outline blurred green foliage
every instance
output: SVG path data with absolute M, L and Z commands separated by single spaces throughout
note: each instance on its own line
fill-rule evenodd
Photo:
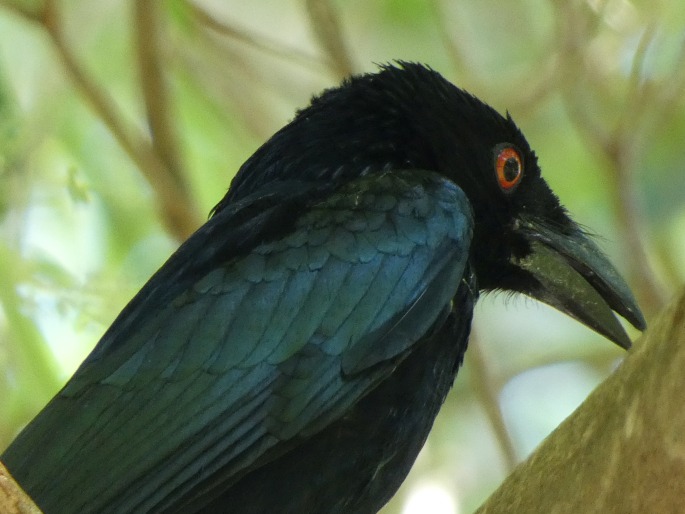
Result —
M 0 0 L 0 448 L 4 447 L 71 374 L 125 304 L 223 194 L 239 165 L 317 91 L 338 82 L 345 70 L 372 71 L 376 64 L 396 59 L 423 61 L 503 112 L 508 109 L 538 153 L 545 176 L 576 219 L 601 236 L 603 247 L 625 272 L 648 314 L 655 313 L 685 276 L 685 4 L 679 0 L 646 1 L 614 0 L 526 0 L 518 2 L 422 0 L 277 1 L 141 0 L 157 24 L 153 33 L 132 2 L 71 0 L 67 2 Z M 405 486 L 384 512 L 416 513 L 411 495 L 441 487 L 453 497 L 455 503 L 420 507 L 438 513 L 473 511 L 504 477 L 512 459 L 522 459 L 613 367 L 621 352 L 571 320 L 533 302 L 487 296 L 477 310 L 473 348 L 426 446 Z M 157 107 L 142 91 L 160 78 L 166 104 Z M 160 73 L 140 65 L 141 45 L 151 45 Z M 186 204 L 182 224 L 170 214 L 170 197 Z M 316 16 L 314 7 L 330 12 L 338 33 Z M 179 182 L 164 182 L 164 173 L 174 168 L 183 170 Z M 170 129 L 167 141 L 152 138 L 162 128 Z M 163 143 L 170 143 L 174 151 L 165 153 Z

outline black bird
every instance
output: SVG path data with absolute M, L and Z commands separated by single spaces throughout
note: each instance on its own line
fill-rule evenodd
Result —
M 68 383 L 1 456 L 8 469 L 47 514 L 95 512 L 372 513 L 381 508 L 400 486 L 421 448 L 462 361 L 478 291 L 502 290 L 523 293 L 556 307 L 625 348 L 631 343 L 612 310 L 641 330 L 646 324 L 629 290 L 612 265 L 568 215 L 542 177 L 533 151 L 513 121 L 420 64 L 402 63 L 344 81 L 339 88 L 327 90 L 270 139 L 242 167 L 208 222 L 181 246 L 124 309 Z

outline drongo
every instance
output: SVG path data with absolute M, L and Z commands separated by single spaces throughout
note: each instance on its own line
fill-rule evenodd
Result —
M 466 349 L 474 306 L 480 292 L 498 290 L 524 294 L 550 304 L 626 349 L 631 343 L 614 312 L 641 330 L 646 324 L 628 287 L 588 235 L 573 221 L 542 177 L 535 154 L 509 114 L 505 117 L 424 65 L 402 62 L 351 78 L 317 96 L 245 162 L 211 216 L 170 258 L 127 305 L 65 386 L 21 433 L 1 457 L 13 475 L 47 514 L 124 512 L 331 513 L 374 513 L 395 493 L 411 467 L 454 380 Z

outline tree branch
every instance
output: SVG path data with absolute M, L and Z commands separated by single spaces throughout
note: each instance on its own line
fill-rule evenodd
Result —
M 682 406 L 685 380 L 685 290 L 659 316 L 612 376 L 599 386 L 577 410 L 549 436 L 535 452 L 515 470 L 477 512 L 476 514 L 533 512 L 619 514 L 649 512 L 670 513 L 681 512 L 685 489 L 685 411 Z
M 46 4 L 43 23 L 55 46 L 71 79 L 112 132 L 116 139 L 146 177 L 155 191 L 161 206 L 163 217 L 170 232 L 179 240 L 184 240 L 198 227 L 200 218 L 193 207 L 187 203 L 185 195 L 170 177 L 169 171 L 156 154 L 148 139 L 141 134 L 135 134 L 132 128 L 127 126 L 110 97 L 86 72 L 67 43 L 62 32 L 56 0 L 48 0 Z
M 27 20 L 38 24 L 44 28 L 52 41 L 68 76 L 121 146 L 144 175 L 156 193 L 164 221 L 170 233 L 179 240 L 184 240 L 199 226 L 201 218 L 186 193 L 172 178 L 169 170 L 158 156 L 149 139 L 137 132 L 126 122 L 110 97 L 87 72 L 78 59 L 67 42 L 62 31 L 59 9 L 56 0 L 46 0 L 42 12 L 29 11 L 10 2 L 2 1 L 0 6 L 7 7 Z
M 13 479 L 4 465 L 0 462 L 0 511 L 4 514 L 41 514 L 41 510 L 36 506 L 30 498 Z
M 331 62 L 333 71 L 341 79 L 352 75 L 355 71 L 355 67 L 350 53 L 342 33 L 341 24 L 337 13 L 329 0 L 306 0 L 306 5 L 311 25 L 318 40 Z
M 178 139 L 170 110 L 171 104 L 163 71 L 159 35 L 160 11 L 160 3 L 155 0 L 140 0 L 133 3 L 134 9 L 136 44 L 138 56 L 139 75 L 148 121 L 150 127 L 153 147 L 159 157 L 165 165 L 182 194 L 188 190 L 183 171 L 183 166 Z M 186 202 L 191 202 L 186 192 Z
M 309 69 L 317 71 L 333 69 L 333 64 L 326 58 L 319 58 L 296 48 L 289 47 L 280 41 L 260 35 L 254 33 L 223 20 L 219 20 L 207 10 L 188 0 L 187 4 L 191 12 L 201 26 L 207 29 L 245 44 L 265 53 L 300 65 Z
M 487 360 L 483 354 L 481 342 L 472 328 L 469 340 L 469 350 L 466 355 L 471 369 L 472 387 L 483 407 L 502 453 L 507 472 L 511 472 L 519 461 L 514 444 L 507 429 L 499 401 L 499 390 L 488 368 Z
M 7 0 L 0 0 L 0 7 L 1 7 L 29 21 L 37 23 L 41 23 L 41 13 L 37 10 L 32 10 L 25 6 L 13 1 Z

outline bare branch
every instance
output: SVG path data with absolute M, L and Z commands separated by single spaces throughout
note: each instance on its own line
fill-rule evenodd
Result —
M 4 8 L 13 13 L 19 16 L 24 18 L 28 21 L 36 23 L 41 23 L 41 15 L 40 11 L 35 11 L 31 10 L 24 6 L 18 3 L 7 0 L 0 0 L 0 7 Z
M 352 58 L 342 34 L 341 24 L 337 13 L 334 8 L 328 0 L 306 0 L 307 11 L 310 19 L 310 23 L 319 42 L 331 61 L 335 74 L 341 79 L 353 74 L 355 70 Z
M 319 58 L 295 48 L 289 47 L 279 41 L 262 35 L 258 35 L 224 21 L 220 21 L 208 11 L 193 2 L 187 2 L 188 7 L 201 25 L 215 32 L 246 44 L 275 57 L 290 61 L 316 71 L 332 68 L 332 64 L 329 60 Z
M 134 3 L 135 30 L 136 38 L 140 81 L 146 108 L 148 122 L 150 126 L 153 146 L 158 156 L 164 163 L 181 191 L 189 190 L 184 177 L 180 147 L 174 125 L 167 85 L 163 75 L 159 28 L 160 8 L 159 2 L 155 0 L 140 0 Z M 186 193 L 186 202 L 191 203 Z
M 41 510 L 35 505 L 31 499 L 23 490 L 12 477 L 4 465 L 0 462 L 0 512 L 7 514 L 41 514 Z
M 50 36 L 68 75 L 115 137 L 125 151 L 145 175 L 157 194 L 164 220 L 170 232 L 179 240 L 183 240 L 197 228 L 200 219 L 193 207 L 186 201 L 186 197 L 171 177 L 169 171 L 156 154 L 149 140 L 143 134 L 138 134 L 125 122 L 111 98 L 84 69 L 66 41 L 62 32 L 57 3 L 55 0 L 47 0 L 43 14 L 40 18 L 40 22 Z
M 682 407 L 682 392 L 685 387 L 685 375 L 681 372 L 685 365 L 685 290 L 656 320 L 613 375 L 597 388 L 579 408 L 553 432 L 531 456 L 515 470 L 477 512 L 477 514 L 537 512 L 607 514 L 648 512 L 671 513 L 682 512 L 682 501 L 685 496 L 685 454 L 682 435 L 685 431 L 685 411 Z
M 499 402 L 499 394 L 493 378 L 488 368 L 487 360 L 483 354 L 480 341 L 473 330 L 469 339 L 469 350 L 466 355 L 471 370 L 472 386 L 485 411 L 503 455 L 507 472 L 513 470 L 518 462 L 515 448 L 506 426 Z
M 648 49 L 654 39 L 656 31 L 656 25 L 652 22 L 644 31 L 634 55 L 628 82 L 628 88 L 626 105 L 630 109 L 623 109 L 621 113 L 621 121 L 617 130 L 624 132 L 631 129 L 633 127 L 625 127 L 632 121 L 633 125 L 637 123 L 648 102 L 644 101 L 648 91 L 643 81 L 644 63 Z

